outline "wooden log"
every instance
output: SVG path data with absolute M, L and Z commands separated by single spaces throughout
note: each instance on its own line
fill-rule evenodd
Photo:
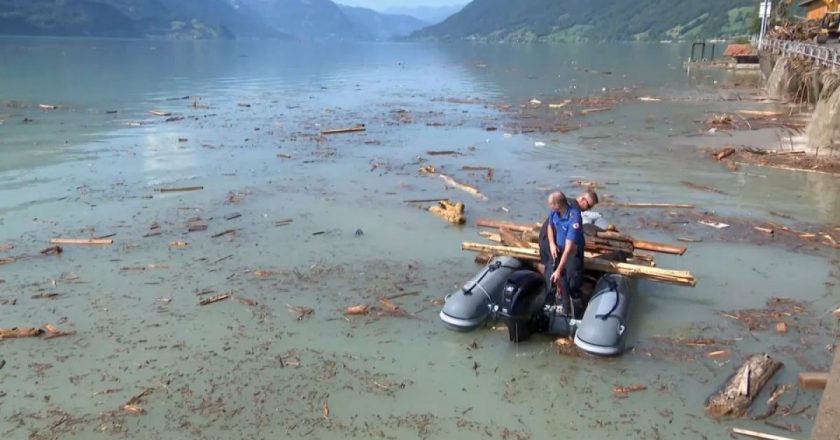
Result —
M 44 332 L 44 330 L 40 328 L 28 327 L 13 327 L 15 328 L 0 329 L 0 340 L 14 338 L 32 337 L 36 337 L 41 336 Z
M 358 132 L 362 132 L 366 131 L 366 126 L 363 124 L 358 124 L 358 125 L 351 127 L 330 129 L 326 129 L 321 131 L 321 135 L 328 135 L 346 133 Z
M 840 319 L 840 308 L 837 309 L 832 312 L 832 313 L 835 318 Z
M 705 407 L 707 414 L 716 419 L 729 416 L 736 417 L 742 417 L 746 415 L 752 403 L 767 383 L 781 367 L 782 363 L 765 354 L 750 355 L 732 377 L 725 383 L 720 391 L 709 398 Z
M 479 227 L 492 228 L 498 229 L 503 228 L 513 231 L 520 232 L 526 232 L 540 229 L 539 226 L 534 226 L 530 225 L 499 221 L 485 218 L 481 218 L 476 221 L 476 225 Z
M 695 207 L 693 204 L 685 204 L 663 203 L 652 203 L 640 202 L 638 203 L 617 203 L 609 204 L 608 206 L 627 208 L 652 208 L 675 209 L 691 209 Z
M 358 305 L 349 307 L 345 310 L 345 314 L 353 316 L 363 315 L 367 315 L 369 312 L 369 307 L 366 305 Z
M 757 431 L 748 430 L 739 428 L 732 428 L 732 433 L 747 436 L 760 439 L 773 440 L 796 440 L 791 438 L 775 435 L 762 433 Z
M 425 153 L 431 156 L 450 155 L 461 155 L 461 153 L 453 150 L 430 150 L 432 151 L 428 151 Z
M 97 245 L 108 245 L 113 244 L 113 239 L 106 239 L 84 238 L 55 238 L 50 240 L 50 244 L 66 244 Z
M 487 253 L 478 253 L 474 259 L 475 264 L 485 265 L 489 263 L 492 259 L 494 257 L 493 254 Z
M 182 192 L 189 192 L 202 190 L 205 188 L 202 186 L 195 186 L 193 187 L 184 187 L 162 188 L 156 188 L 155 191 L 161 193 Z
M 225 300 L 231 297 L 234 294 L 231 292 L 230 292 L 218 295 L 203 300 L 199 302 L 199 306 L 204 306 L 221 301 Z
M 643 241 L 637 241 L 632 242 L 635 249 L 643 250 L 647 251 L 663 253 L 675 255 L 684 255 L 687 250 L 686 246 L 675 246 L 667 244 Z
M 612 110 L 612 107 L 599 107 L 597 108 L 590 108 L 581 110 L 580 113 L 583 115 L 585 115 L 593 113 L 603 112 L 607 111 Z
M 447 201 L 450 199 L 446 198 L 438 198 L 436 199 L 423 199 L 405 200 L 401 203 L 407 204 L 426 203 L 435 203 L 443 201 Z
M 502 244 L 509 246 L 528 248 L 530 244 L 510 230 L 505 228 L 499 228 L 499 234 Z
M 675 246 L 668 244 L 639 240 L 627 235 L 615 232 L 607 231 L 601 231 L 596 234 L 596 238 L 603 238 L 612 240 L 623 241 L 632 243 L 635 249 L 663 253 L 678 255 L 683 255 L 688 249 L 684 246 Z
M 462 183 L 457 181 L 451 177 L 443 174 L 438 174 L 438 176 L 442 178 L 447 185 L 461 190 L 470 194 L 482 200 L 488 200 L 488 198 L 484 195 L 475 187 L 471 185 Z
M 157 110 L 152 110 L 148 112 L 155 116 L 163 117 L 167 117 L 171 116 L 171 113 Z
M 462 224 L 466 223 L 465 208 L 464 204 L 460 202 L 454 203 L 447 201 L 441 201 L 436 205 L 428 208 L 429 211 L 435 214 L 453 224 Z
M 232 234 L 234 234 L 238 231 L 235 229 L 229 229 L 222 232 L 218 233 L 212 235 L 211 238 L 216 238 L 221 237 L 225 235 Z
M 830 375 L 826 372 L 800 372 L 798 375 L 798 382 L 801 388 L 815 390 L 823 390 L 826 388 Z
M 585 252 L 585 257 L 584 265 L 587 270 L 591 270 L 609 273 L 615 273 L 635 278 L 640 278 L 692 287 L 696 285 L 696 280 L 690 272 L 657 268 L 607 260 L 591 253 Z M 540 261 L 539 249 L 480 244 L 481 243 L 462 242 L 462 250 L 500 255 L 510 256 L 528 261 L 536 262 Z
M 208 226 L 206 222 L 202 221 L 190 221 L 192 222 L 188 222 L 187 226 L 188 232 L 195 232 L 204 231 L 208 229 Z

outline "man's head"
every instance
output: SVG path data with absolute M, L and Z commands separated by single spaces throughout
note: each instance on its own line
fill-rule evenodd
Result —
M 577 201 L 580 208 L 582 212 L 587 211 L 595 207 L 599 201 L 597 194 L 593 190 L 588 190 L 583 193 L 577 197 Z
M 565 213 L 568 208 L 568 204 L 564 193 L 558 191 L 550 194 L 548 198 L 548 204 L 551 209 L 556 212 L 561 213 Z

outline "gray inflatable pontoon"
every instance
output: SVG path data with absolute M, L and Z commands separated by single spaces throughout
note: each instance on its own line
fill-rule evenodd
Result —
M 544 277 L 533 270 L 523 268 L 527 265 L 509 256 L 495 259 L 472 279 L 459 291 L 448 295 L 440 316 L 449 329 L 461 331 L 473 330 L 491 319 L 501 319 L 508 327 L 510 340 L 517 343 L 527 340 L 531 334 L 543 332 L 557 336 L 574 337 L 575 346 L 588 353 L 600 356 L 615 356 L 624 353 L 630 304 L 630 292 L 633 284 L 628 278 L 614 274 L 603 275 L 597 282 L 593 293 L 583 313 L 560 313 L 555 306 L 544 306 L 546 291 Z M 576 320 L 574 315 L 582 317 Z
M 484 324 L 495 313 L 494 309 L 499 304 L 502 292 L 511 274 L 527 268 L 526 264 L 515 258 L 509 257 L 496 257 L 487 266 L 464 285 L 461 289 L 446 296 L 444 305 L 439 316 L 449 329 L 460 331 L 470 331 Z

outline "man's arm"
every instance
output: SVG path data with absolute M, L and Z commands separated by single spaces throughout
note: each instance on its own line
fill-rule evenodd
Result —
M 552 282 L 557 282 L 562 274 L 566 264 L 571 256 L 576 250 L 576 244 L 572 240 L 566 239 L 565 243 L 565 247 L 562 255 L 559 262 L 556 267 L 555 271 L 552 275 Z

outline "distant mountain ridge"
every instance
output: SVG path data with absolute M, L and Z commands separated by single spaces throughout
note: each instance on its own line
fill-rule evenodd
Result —
M 381 41 L 401 36 L 406 36 L 431 24 L 409 15 L 389 14 L 381 13 L 371 9 L 344 5 L 339 4 L 339 7 L 344 14 L 354 25 L 365 39 L 377 40 Z
M 0 34 L 27 35 L 192 39 L 245 39 L 264 38 L 325 40 L 330 39 L 368 40 L 373 39 L 388 39 L 394 36 L 403 36 L 423 27 L 425 23 L 411 17 L 383 14 L 369 9 L 342 7 L 330 0 L 0 0 Z
M 693 1 L 653 0 L 474 0 L 458 12 L 439 24 L 420 30 L 411 36 L 416 39 L 453 40 L 462 39 L 485 41 L 529 42 L 566 42 L 600 40 L 675 40 L 722 36 L 735 36 L 748 35 L 753 18 L 757 13 L 757 2 L 750 0 L 701 0 Z
M 441 6 L 437 7 L 431 6 L 397 7 L 386 8 L 380 12 L 387 14 L 404 15 L 414 17 L 431 25 L 439 23 L 443 21 L 447 18 L 461 10 L 465 6 L 465 2 L 461 4 L 455 4 L 447 6 Z

